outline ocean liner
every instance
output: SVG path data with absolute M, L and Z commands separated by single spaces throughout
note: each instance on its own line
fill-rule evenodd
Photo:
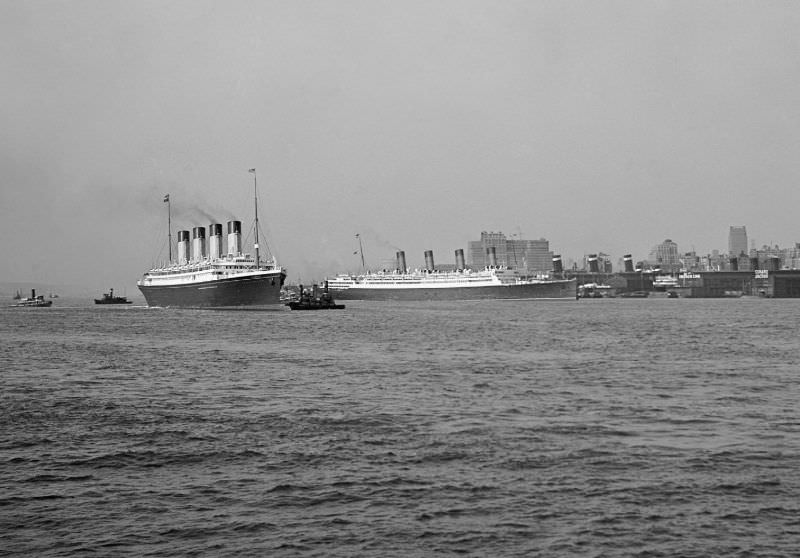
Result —
M 338 299 L 357 300 L 401 300 L 414 301 L 437 300 L 524 299 L 576 299 L 576 279 L 557 279 L 549 277 L 529 277 L 521 275 L 517 270 L 497 265 L 491 260 L 489 266 L 481 270 L 470 270 L 465 267 L 463 249 L 456 252 L 456 271 L 435 271 L 432 251 L 425 251 L 426 269 L 409 271 L 405 264 L 405 255 L 403 251 L 397 252 L 397 265 L 395 270 L 352 275 L 346 274 L 327 279 L 330 292 Z M 555 262 L 556 270 L 560 271 L 560 258 Z
M 227 221 L 227 253 L 223 253 L 222 225 L 214 222 L 208 226 L 208 244 L 206 240 L 205 227 L 193 227 L 191 251 L 189 244 L 189 230 L 178 231 L 177 261 L 172 262 L 171 237 L 170 231 L 170 265 L 148 270 L 138 282 L 138 287 L 144 296 L 148 306 L 202 308 L 228 308 L 261 307 L 283 308 L 280 299 L 280 291 L 286 277 L 286 271 L 277 264 L 274 257 L 266 262 L 260 260 L 258 236 L 258 201 L 256 192 L 255 201 L 255 228 L 254 257 L 242 251 L 241 221 Z M 169 217 L 169 194 L 163 199 L 168 205 Z

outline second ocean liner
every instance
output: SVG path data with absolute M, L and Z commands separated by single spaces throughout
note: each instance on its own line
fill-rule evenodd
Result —
M 265 262 L 260 259 L 258 237 L 258 198 L 255 194 L 254 257 L 242 251 L 242 238 L 241 221 L 227 221 L 227 253 L 223 253 L 222 224 L 213 222 L 208 228 L 208 244 L 203 226 L 193 228 L 191 251 L 189 244 L 189 230 L 178 231 L 177 261 L 173 262 L 170 243 L 170 264 L 152 269 L 144 274 L 138 285 L 149 306 L 201 308 L 228 308 L 261 307 L 283 308 L 280 299 L 280 291 L 286 277 L 286 271 L 277 264 L 274 257 Z M 163 199 L 168 205 L 169 217 L 169 194 Z
M 433 255 L 431 251 L 425 252 L 426 268 L 422 270 L 407 271 L 404 251 L 397 252 L 397 265 L 395 270 L 357 275 L 346 274 L 327 279 L 329 288 L 337 299 L 358 300 L 406 300 L 410 301 L 433 300 L 528 299 L 576 299 L 576 279 L 556 279 L 548 277 L 526 277 L 515 270 L 493 264 L 480 271 L 468 270 L 464 263 L 463 250 L 456 250 L 456 271 L 436 271 L 433 264 Z

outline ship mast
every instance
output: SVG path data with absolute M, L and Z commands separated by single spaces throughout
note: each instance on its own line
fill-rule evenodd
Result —
M 255 254 L 256 268 L 260 268 L 259 261 L 260 263 L 259 254 L 259 244 L 258 231 L 259 227 L 258 218 L 258 209 L 257 186 L 257 181 L 256 170 L 257 169 L 253 168 L 248 171 L 254 175 L 254 195 L 255 217 L 255 233 L 254 240 L 255 238 L 254 246 Z
M 168 212 L 168 243 L 169 263 L 172 264 L 172 252 L 171 248 L 172 244 L 171 239 L 171 216 L 170 195 L 166 194 L 163 200 L 167 204 Z
M 359 232 L 355 235 L 357 239 L 358 237 L 359 245 L 359 249 L 361 260 L 362 266 L 362 270 L 366 272 L 362 243 Z

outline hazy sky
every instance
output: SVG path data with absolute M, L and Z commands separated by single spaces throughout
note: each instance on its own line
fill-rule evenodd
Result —
M 403 248 L 410 266 L 422 265 L 424 250 L 433 249 L 437 262 L 453 263 L 453 253 L 486 230 L 546 239 L 566 259 L 598 251 L 644 259 L 652 246 L 670 237 L 684 251 L 726 250 L 729 225 L 745 225 L 755 243 L 788 246 L 800 240 L 800 3 L 793 1 L 402 1 L 27 1 L 2 0 L 0 27 L 0 231 L 0 280 L 130 287 L 166 250 L 166 209 L 162 195 L 172 195 L 173 231 L 238 216 L 246 228 L 252 224 L 253 166 L 258 169 L 260 217 L 270 245 L 292 281 L 315 279 L 358 266 L 356 232 L 361 234 L 368 263 L 378 267 Z

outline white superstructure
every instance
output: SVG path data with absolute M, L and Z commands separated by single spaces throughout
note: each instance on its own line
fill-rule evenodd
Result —
M 341 274 L 327 280 L 330 288 L 335 290 L 348 289 L 401 289 L 471 287 L 487 287 L 517 285 L 526 285 L 549 282 L 549 278 L 544 276 L 532 278 L 521 277 L 517 271 L 501 268 L 489 268 L 479 271 L 467 270 L 448 272 L 418 270 L 408 273 L 401 273 L 397 271 L 368 273 L 360 275 Z
M 274 259 L 268 265 L 262 262 L 260 266 L 256 266 L 255 260 L 248 254 L 236 256 L 230 256 L 214 260 L 208 259 L 165 267 L 152 269 L 145 273 L 137 285 L 144 286 L 159 286 L 186 285 L 240 277 L 244 278 L 249 276 L 253 277 L 281 273 L 281 268 L 277 266 Z

